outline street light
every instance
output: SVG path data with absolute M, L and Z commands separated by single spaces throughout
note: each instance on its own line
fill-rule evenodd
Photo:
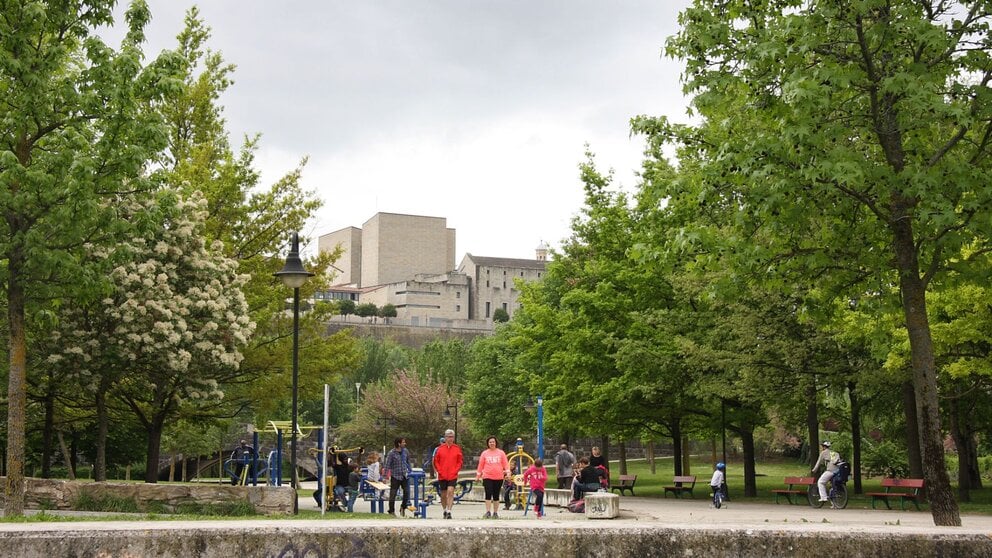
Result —
M 536 398 L 537 420 L 537 457 L 544 459 L 544 446 L 543 423 L 543 396 L 539 395 Z M 529 397 L 526 405 L 525 403 L 525 408 L 529 410 L 535 408 L 534 400 Z
M 355 383 L 356 391 L 356 406 L 359 404 L 360 400 L 360 394 L 361 382 L 357 382 Z
M 452 414 L 451 410 L 454 409 L 454 429 L 455 439 L 458 440 L 458 403 L 456 402 L 452 404 L 447 404 L 443 416 L 445 418 L 452 418 Z
M 292 245 L 282 270 L 274 274 L 288 287 L 293 289 L 293 344 L 292 367 L 292 384 L 291 455 L 291 464 L 292 472 L 291 483 L 294 489 L 294 501 L 298 487 L 297 462 L 296 458 L 298 423 L 298 372 L 299 364 L 298 360 L 299 338 L 299 289 L 313 274 L 304 268 L 299 255 L 299 240 L 298 235 L 295 231 L 292 236 Z M 298 512 L 298 503 L 294 508 L 294 513 Z
M 396 428 L 396 423 L 394 417 L 377 417 L 376 422 L 377 426 L 381 426 L 383 429 L 383 454 L 385 454 L 387 446 L 387 428 Z

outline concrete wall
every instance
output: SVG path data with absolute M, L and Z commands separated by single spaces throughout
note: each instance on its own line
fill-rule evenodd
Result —
M 297 522 L 227 522 L 223 524 L 170 526 L 166 521 L 104 527 L 66 524 L 56 525 L 26 524 L 0 532 L 0 546 L 4 555 L 24 558 L 93 557 L 175 557 L 226 558 L 246 556 L 287 558 L 378 557 L 430 558 L 456 556 L 481 558 L 530 557 L 640 557 L 704 556 L 708 558 L 773 557 L 818 558 L 825 556 L 864 557 L 876 558 L 934 556 L 980 558 L 992 556 L 992 547 L 987 536 L 976 534 L 946 534 L 894 533 L 881 537 L 874 533 L 759 530 L 751 529 L 696 529 L 653 527 L 611 527 L 593 520 L 573 528 L 555 528 L 550 521 L 538 526 L 517 527 L 510 522 L 490 522 L 486 525 L 452 527 L 415 521 L 371 527 L 367 524 L 341 524 L 330 520 Z

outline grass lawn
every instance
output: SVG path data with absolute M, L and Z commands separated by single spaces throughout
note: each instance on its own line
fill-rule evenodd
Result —
M 743 466 L 742 462 L 728 462 L 727 479 L 731 501 L 763 503 L 774 503 L 774 496 L 769 490 L 787 487 L 782 480 L 787 476 L 811 476 L 809 469 L 805 464 L 792 460 L 757 462 L 756 467 L 756 483 L 758 495 L 754 497 L 744 497 Z M 649 466 L 645 460 L 628 461 L 628 474 L 637 475 L 635 490 L 636 496 L 663 497 L 663 486 L 672 486 L 673 470 L 672 458 L 657 459 L 656 475 L 652 475 Z M 713 471 L 710 458 L 693 457 L 689 473 L 697 477 L 694 493 L 695 498 L 708 498 L 709 491 L 708 484 Z M 959 504 L 962 512 L 992 514 L 992 490 L 987 483 L 985 488 L 971 491 L 972 502 Z M 855 485 L 850 480 L 847 485 L 850 492 L 849 507 L 871 508 L 870 498 L 852 493 Z M 862 479 L 863 492 L 876 492 L 885 491 L 880 487 L 881 477 Z M 619 465 L 615 461 L 611 463 L 611 476 L 619 475 Z M 929 510 L 925 501 L 920 504 L 924 511 Z M 782 498 L 780 505 L 787 505 Z

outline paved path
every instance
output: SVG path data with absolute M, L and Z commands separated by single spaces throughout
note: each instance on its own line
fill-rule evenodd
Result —
M 611 520 L 591 520 L 561 508 L 549 508 L 546 517 L 539 519 L 530 511 L 525 518 L 522 510 L 503 510 L 501 505 L 499 521 L 482 519 L 485 510 L 482 502 L 460 502 L 453 507 L 453 520 L 442 520 L 438 505 L 429 507 L 428 519 L 408 517 L 382 518 L 352 518 L 349 514 L 328 512 L 324 519 L 291 521 L 271 519 L 236 519 L 217 521 L 145 521 L 94 521 L 63 523 L 0 523 L 0 532 L 23 531 L 39 532 L 66 529 L 81 531 L 120 530 L 162 530 L 200 528 L 208 530 L 249 528 L 253 526 L 281 526 L 285 528 L 313 528 L 330 523 L 337 526 L 362 528 L 393 527 L 468 528 L 507 527 L 588 529 L 605 528 L 631 529 L 660 528 L 691 530 L 729 529 L 733 530 L 849 533 L 858 532 L 880 533 L 981 534 L 992 537 L 992 516 L 964 514 L 962 527 L 935 527 L 929 512 L 860 509 L 851 507 L 845 510 L 815 509 L 802 505 L 730 502 L 719 510 L 711 508 L 707 499 L 661 499 L 628 496 L 621 499 L 621 517 Z M 317 509 L 312 499 L 300 498 L 301 509 Z M 368 511 L 368 503 L 356 502 L 356 511 Z

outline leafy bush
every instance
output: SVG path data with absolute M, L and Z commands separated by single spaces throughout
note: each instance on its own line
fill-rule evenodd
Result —
M 863 452 L 862 461 L 863 470 L 869 476 L 881 475 L 887 477 L 909 477 L 908 455 L 905 449 L 889 440 L 885 440 L 874 444 L 870 443 L 866 444 Z

